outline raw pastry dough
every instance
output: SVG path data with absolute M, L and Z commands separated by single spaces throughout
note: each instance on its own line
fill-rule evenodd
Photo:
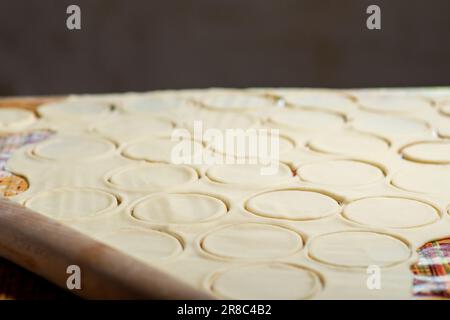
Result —
M 352 202 L 345 207 L 343 212 L 343 216 L 350 220 L 363 225 L 390 228 L 412 228 L 427 225 L 439 220 L 440 216 L 437 210 L 429 204 L 415 200 L 405 198 L 393 197 L 374 197 L 370 198 L 365 198 Z
M 389 143 L 385 140 L 371 135 L 348 132 L 340 134 L 332 134 L 319 136 L 311 140 L 308 145 L 311 149 L 316 151 L 334 154 L 353 155 L 364 155 L 368 153 L 381 153 L 385 151 L 389 148 Z
M 37 111 L 39 115 L 47 118 L 51 118 L 65 120 L 69 121 L 76 120 L 86 120 L 90 121 L 94 119 L 105 117 L 111 113 L 113 107 L 111 103 L 98 101 L 62 101 L 60 102 L 56 102 L 43 105 L 40 106 Z
M 117 198 L 113 195 L 101 190 L 85 188 L 62 188 L 41 192 L 24 203 L 28 208 L 57 219 L 71 219 L 86 218 L 103 213 L 117 206 L 118 204 Z
M 96 157 L 105 156 L 114 151 L 116 148 L 114 144 L 106 140 L 96 137 L 80 135 L 56 135 L 37 145 L 33 150 L 33 154 L 44 159 L 55 160 L 68 160 L 91 159 Z
M 131 143 L 125 147 L 122 153 L 123 155 L 132 159 L 141 160 L 146 160 L 152 162 L 161 162 L 172 163 L 172 151 L 175 146 L 181 143 L 188 145 L 187 149 L 191 151 L 189 154 L 180 154 L 180 156 L 191 156 L 193 160 L 197 157 L 200 157 L 203 147 L 201 143 L 194 141 L 184 140 L 186 141 L 173 141 L 169 138 L 150 138 L 138 141 Z
M 402 154 L 404 158 L 411 161 L 427 163 L 440 164 L 450 164 L 450 141 L 430 141 L 428 142 L 421 142 L 410 145 L 402 149 Z
M 206 173 L 207 177 L 213 181 L 226 184 L 249 185 L 270 185 L 283 183 L 293 179 L 293 174 L 290 168 L 286 165 L 282 163 L 278 163 L 278 169 L 275 175 L 265 175 L 261 174 L 264 167 L 264 165 L 241 164 L 223 165 L 215 165 L 208 169 Z
M 353 120 L 352 125 L 354 128 L 360 131 L 374 133 L 383 136 L 409 136 L 429 134 L 431 130 L 429 126 L 426 122 L 419 120 L 396 116 L 372 114 L 366 113 L 368 114 L 362 114 L 357 118 Z
M 345 122 L 345 118 L 340 115 L 335 113 L 320 111 L 315 111 L 304 109 L 280 109 L 279 112 L 272 114 L 269 119 L 273 123 L 291 128 L 298 129 L 307 129 L 320 130 L 324 128 L 333 129 L 339 128 L 343 126 Z
M 289 256 L 302 248 L 303 244 L 301 236 L 294 231 L 275 225 L 250 223 L 238 224 L 223 227 L 208 234 L 204 238 L 201 243 L 202 248 L 209 253 L 221 257 L 230 258 L 253 259 L 270 259 L 280 257 Z
M 275 101 L 272 99 L 257 95 L 253 94 L 231 93 L 213 93 L 196 99 L 202 106 L 206 108 L 210 108 L 214 110 L 242 110 L 264 108 L 272 107 L 275 105 Z
M 391 266 L 402 262 L 408 259 L 411 254 L 411 250 L 405 243 L 398 239 L 385 234 L 372 232 L 354 231 L 348 232 L 338 232 L 319 236 L 311 241 L 309 247 L 309 253 L 312 258 L 322 263 L 340 267 L 353 267 L 365 268 L 372 265 L 383 266 Z
M 183 251 L 183 247 L 179 240 L 174 236 L 164 232 L 148 229 L 127 228 L 119 230 L 117 232 L 98 237 L 103 241 L 110 245 L 126 252 L 131 255 L 143 260 L 158 260 L 172 258 L 178 255 Z
M 230 299 L 259 299 L 263 300 L 272 299 L 288 299 L 293 300 L 310 298 L 319 290 L 321 285 L 319 277 L 313 272 L 299 266 L 277 263 L 271 264 L 265 264 L 236 267 L 219 274 L 215 276 L 211 285 L 211 290 L 217 293 L 220 297 Z
M 441 167 L 437 166 L 432 166 L 428 167 L 420 167 L 402 170 L 393 176 L 392 184 L 404 190 L 422 193 L 441 194 L 450 194 L 450 167 L 446 166 Z
M 435 108 L 418 104 L 410 114 L 402 103 L 387 108 L 387 104 L 361 107 L 351 97 L 357 97 L 366 91 L 354 90 L 278 89 L 238 90 L 213 89 L 77 96 L 39 109 L 40 119 L 27 112 L 26 130 L 52 129 L 57 132 L 48 140 L 16 150 L 6 164 L 7 171 L 24 176 L 30 188 L 11 199 L 74 228 L 170 274 L 180 280 L 220 298 L 271 299 L 364 299 L 368 298 L 413 299 L 411 265 L 417 262 L 414 251 L 428 241 L 450 236 L 450 166 L 447 162 L 447 140 L 435 138 L 437 129 L 442 138 L 449 137 L 449 118 L 437 99 Z M 281 137 L 280 160 L 251 164 L 248 158 L 232 156 L 233 164 L 194 161 L 188 164 L 172 164 L 171 150 L 181 141 L 170 141 L 175 128 L 188 135 L 181 139 L 215 160 L 223 158 L 222 150 L 205 134 L 209 128 L 225 134 L 227 129 L 278 129 Z M 382 287 L 378 290 L 367 290 L 367 268 L 375 264 L 382 273 Z M 372 94 L 399 94 L 388 90 L 370 90 Z M 19 117 L 8 125 L 23 128 Z M 427 96 L 428 89 L 410 96 Z M 206 160 L 195 155 L 194 160 Z
M 382 170 L 370 164 L 358 161 L 350 160 L 330 160 L 307 164 L 300 166 L 297 170 L 297 174 L 305 181 L 326 185 L 345 186 L 355 186 L 373 183 L 385 178 Z
M 150 196 L 139 201 L 132 209 L 132 215 L 139 220 L 161 224 L 181 224 L 205 222 L 219 217 L 225 214 L 228 210 L 226 205 L 223 201 L 208 195 L 196 194 L 157 194 L 159 195 Z
M 0 108 L 0 132 L 16 131 L 24 129 L 30 125 L 35 121 L 35 117 L 33 113 L 22 109 L 12 108 Z
M 357 95 L 358 102 L 362 108 L 372 111 L 383 113 L 406 113 L 426 111 L 432 107 L 430 102 L 423 98 L 415 96 L 398 94 L 387 94 L 368 93 L 364 94 Z
M 112 184 L 117 187 L 132 191 L 156 191 L 181 185 L 197 180 L 198 176 L 195 170 L 186 166 L 179 166 L 168 164 L 147 164 L 127 166 L 117 170 L 110 176 L 109 181 Z
M 272 191 L 260 194 L 253 197 L 248 200 L 246 207 L 249 211 L 255 214 L 271 218 L 297 220 L 311 220 L 326 217 L 340 212 L 340 205 L 336 200 L 326 195 L 317 192 L 291 189 L 292 190 L 284 190 Z

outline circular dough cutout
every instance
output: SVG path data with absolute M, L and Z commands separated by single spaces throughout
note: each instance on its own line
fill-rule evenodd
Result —
M 333 92 L 328 92 L 306 91 L 301 92 L 286 92 L 282 94 L 283 97 L 288 104 L 295 106 L 301 107 L 323 109 L 327 110 L 340 112 L 341 111 L 355 108 L 356 105 L 348 98 L 344 95 L 339 93 Z
M 297 300 L 310 298 L 316 294 L 321 290 L 321 282 L 319 276 L 314 272 L 308 269 L 298 266 L 282 263 L 271 263 L 269 264 L 263 264 L 233 267 L 224 272 L 220 272 L 213 277 L 210 288 L 214 293 L 223 298 L 230 299 L 253 300 Z
M 408 160 L 421 163 L 442 164 L 450 164 L 450 141 L 431 141 L 429 142 L 421 142 L 410 145 L 402 149 L 401 153 L 404 158 Z
M 334 199 L 321 193 L 310 191 L 306 191 L 294 189 L 281 190 L 266 192 L 250 198 L 246 204 L 246 209 L 255 214 L 260 216 L 279 219 L 298 220 L 312 220 L 326 217 L 340 212 L 340 204 Z
M 423 202 L 406 198 L 394 197 L 372 197 L 357 200 L 350 203 L 343 209 L 343 216 L 347 219 L 356 223 L 375 227 L 398 228 L 412 228 L 427 225 L 439 220 L 440 216 L 437 210 L 432 206 Z
M 194 181 L 198 179 L 198 175 L 196 171 L 190 167 L 159 163 L 154 163 L 150 164 L 147 164 L 128 166 L 115 170 L 113 174 L 109 177 L 108 181 L 116 187 L 133 191 L 142 191 L 166 189 L 182 185 Z
M 217 93 L 215 94 L 208 94 L 204 96 L 197 99 L 203 107 L 212 109 L 217 110 L 240 110 L 253 109 L 273 107 L 275 104 L 274 100 L 265 97 L 252 94 L 237 93 L 233 93 L 225 94 Z
M 153 162 L 175 163 L 172 158 L 172 153 L 175 149 L 173 148 L 179 148 L 180 152 L 176 155 L 183 159 L 193 159 L 202 155 L 203 147 L 201 143 L 195 141 L 189 140 L 172 141 L 170 138 L 151 138 L 132 143 L 123 149 L 122 154 L 126 157 L 137 160 L 145 160 Z
M 114 151 L 116 147 L 114 144 L 106 140 L 100 138 L 83 135 L 54 135 L 49 139 L 36 145 L 33 150 L 34 155 L 51 160 L 63 160 L 65 161 L 87 159 L 102 156 Z
M 402 241 L 390 235 L 380 233 L 365 231 L 348 231 L 346 232 L 338 232 L 321 235 L 311 240 L 309 244 L 309 253 L 310 257 L 319 262 L 334 266 L 356 268 L 365 268 L 371 265 L 376 265 L 382 267 L 388 267 L 406 261 L 411 255 L 411 251 L 408 245 Z
M 313 183 L 338 186 L 356 186 L 374 183 L 384 178 L 384 172 L 379 168 L 370 164 L 353 160 L 327 160 L 329 161 L 324 161 L 307 164 L 300 166 L 297 170 L 297 174 L 302 180 Z
M 118 201 L 114 195 L 101 190 L 87 188 L 83 189 L 79 188 L 62 188 L 42 192 L 26 201 L 25 206 L 35 211 L 56 219 L 65 220 L 81 218 L 87 218 L 95 216 L 117 207 Z
M 93 130 L 101 134 L 118 142 L 133 140 L 140 138 L 152 137 L 155 135 L 161 135 L 170 136 L 174 127 L 174 123 L 168 119 L 156 117 L 144 116 L 123 115 L 119 118 L 104 122 L 96 125 Z
M 418 112 L 425 111 L 432 108 L 432 106 L 430 102 L 423 98 L 409 95 L 378 94 L 361 94 L 357 96 L 359 104 L 361 108 L 372 111 L 382 113 L 405 113 Z
M 323 128 L 332 129 L 342 128 L 345 123 L 344 117 L 338 114 L 324 111 L 293 109 L 281 109 L 270 116 L 269 120 L 276 124 L 296 129 L 300 129 L 323 130 Z
M 122 109 L 126 112 L 132 114 L 139 114 L 164 112 L 170 109 L 186 106 L 188 103 L 186 98 L 171 94 L 169 95 L 156 95 L 136 97 L 125 101 L 122 106 Z
M 277 164 L 279 168 L 275 168 L 276 171 L 273 175 L 270 166 L 246 164 L 220 165 L 216 165 L 208 169 L 206 173 L 208 178 L 215 182 L 227 184 L 232 184 L 252 186 L 256 186 L 277 184 L 288 181 L 293 179 L 293 175 L 291 169 L 286 165 L 281 162 Z
M 93 120 L 108 115 L 112 110 L 112 104 L 107 102 L 97 101 L 80 100 L 78 101 L 67 101 L 55 102 L 39 106 L 37 110 L 38 114 L 43 117 L 52 118 L 65 118 L 71 120 L 75 119 L 82 120 Z
M 447 103 L 444 103 L 440 109 L 441 113 L 447 116 L 450 116 L 450 102 L 445 102 Z
M 351 155 L 373 153 L 381 153 L 387 151 L 389 148 L 389 144 L 386 140 L 370 135 L 353 132 L 347 132 L 339 134 L 324 135 L 314 138 L 307 144 L 311 149 L 315 151 L 333 154 Z
M 33 123 L 36 119 L 33 113 L 29 111 L 17 108 L 0 108 L 0 130 L 5 131 L 12 131 L 19 130 L 25 128 Z
M 204 237 L 201 244 L 202 248 L 207 252 L 213 255 L 226 258 L 255 259 L 270 259 L 288 256 L 293 254 L 303 247 L 303 240 L 299 234 L 286 228 L 274 225 L 257 223 L 244 223 L 226 226 L 211 232 Z
M 360 114 L 353 120 L 352 125 L 357 130 L 364 132 L 368 132 L 378 134 L 384 136 L 400 136 L 423 135 L 430 134 L 431 129 L 427 123 L 422 121 L 408 118 L 390 116 L 388 115 L 381 115 L 366 113 L 368 114 Z
M 444 166 L 432 166 L 428 167 L 419 167 L 408 169 L 404 169 L 395 174 L 392 179 L 392 184 L 397 187 L 404 190 L 421 193 L 444 194 L 450 194 L 450 167 Z
M 264 153 L 260 158 L 258 147 L 259 136 L 251 134 L 246 134 L 246 135 L 237 137 L 233 136 L 229 142 L 226 135 L 224 139 L 215 140 L 211 142 L 211 147 L 214 151 L 224 155 L 233 156 L 239 158 L 259 158 L 263 159 L 274 154 L 282 154 L 287 152 L 295 147 L 294 142 L 290 139 L 282 136 L 278 136 L 278 149 L 275 153 L 272 149 L 272 147 L 277 147 L 273 144 L 276 142 L 275 138 L 268 134 L 266 144 L 267 148 Z M 231 144 L 234 148 L 231 150 L 227 149 L 227 144 Z M 243 142 L 241 145 L 241 138 Z M 240 148 L 242 144 L 243 148 Z
M 132 211 L 132 216 L 139 220 L 153 223 L 164 224 L 175 224 L 198 223 L 212 220 L 226 214 L 227 210 L 226 204 L 222 201 L 209 195 L 197 194 L 160 194 L 144 198 L 135 205 Z
M 183 250 L 183 246 L 177 238 L 170 234 L 163 232 L 150 229 L 127 228 L 99 238 L 101 241 L 123 252 L 142 260 L 158 260 L 171 258 L 180 254 Z

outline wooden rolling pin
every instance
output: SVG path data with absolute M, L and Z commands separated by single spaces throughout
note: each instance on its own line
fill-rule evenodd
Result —
M 211 295 L 191 287 L 150 266 L 97 241 L 90 238 L 71 228 L 4 198 L 0 198 L 0 255 L 64 288 L 68 291 L 66 283 L 69 276 L 66 269 L 71 265 L 76 265 L 80 267 L 81 273 L 81 289 L 75 289 L 70 291 L 82 297 L 92 299 L 213 299 Z

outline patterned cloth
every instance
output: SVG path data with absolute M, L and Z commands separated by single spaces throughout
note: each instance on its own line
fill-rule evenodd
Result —
M 14 196 L 28 189 L 28 182 L 22 177 L 12 174 L 6 170 L 6 163 L 14 151 L 25 145 L 41 141 L 49 137 L 53 132 L 46 130 L 37 130 L 39 131 L 26 132 L 14 134 L 9 134 L 0 136 L 0 196 Z
M 442 239 L 444 240 L 433 241 L 426 244 L 418 249 L 419 259 L 418 263 L 411 268 L 414 274 L 414 282 L 413 291 L 415 295 L 429 297 L 439 297 L 450 298 L 450 239 Z

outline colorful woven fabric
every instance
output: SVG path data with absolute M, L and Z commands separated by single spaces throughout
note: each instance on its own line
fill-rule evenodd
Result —
M 39 131 L 26 132 L 14 134 L 9 134 L 0 136 L 0 195 L 7 196 L 14 196 L 28 189 L 28 182 L 22 177 L 18 176 L 6 171 L 6 162 L 11 157 L 13 152 L 25 145 L 41 141 L 49 137 L 53 132 L 46 130 L 37 130 Z
M 445 239 L 427 243 L 418 250 L 419 256 L 419 262 L 411 268 L 414 274 L 414 283 L 413 290 L 415 295 L 429 297 L 439 297 L 450 298 L 450 239 Z

